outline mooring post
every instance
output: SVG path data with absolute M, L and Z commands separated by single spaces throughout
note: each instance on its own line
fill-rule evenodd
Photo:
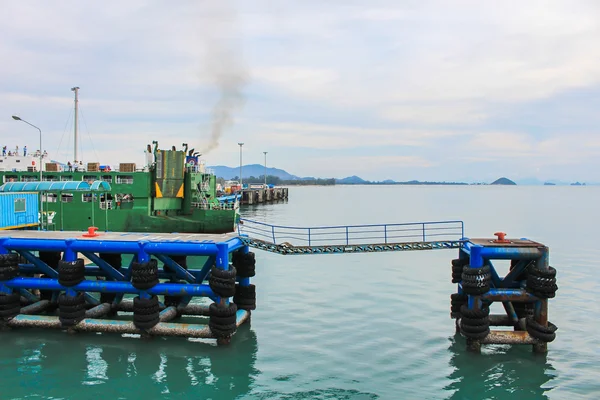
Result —
M 482 255 L 483 246 L 479 245 L 473 245 L 471 248 L 468 268 L 478 268 L 483 267 L 484 263 Z M 481 299 L 479 295 L 474 295 L 468 294 L 468 301 L 467 305 L 469 309 L 474 310 L 480 310 L 482 305 Z M 481 341 L 476 339 L 467 338 L 467 350 L 474 352 L 481 352 Z
M 149 242 L 143 241 L 139 241 L 138 243 L 137 262 L 140 263 L 145 263 L 149 262 L 151 258 L 149 254 L 145 252 L 144 248 L 147 244 Z M 146 291 L 140 291 L 138 296 L 142 299 L 151 299 L 152 296 Z M 131 271 L 131 266 L 130 269 Z

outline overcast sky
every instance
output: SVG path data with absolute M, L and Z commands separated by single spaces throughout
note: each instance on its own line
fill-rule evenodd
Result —
M 239 141 L 244 142 L 244 163 L 263 163 L 263 151 L 268 151 L 267 164 L 300 176 L 341 177 L 356 174 L 366 179 L 490 181 L 499 177 L 600 181 L 600 1 L 422 1 L 373 0 L 233 1 L 18 1 L 0 0 L 0 131 L 1 145 L 37 148 L 38 136 L 34 129 L 9 118 L 14 113 L 43 129 L 45 148 L 56 160 L 72 159 L 72 86 L 80 86 L 80 133 L 84 161 L 142 163 L 145 145 L 156 139 L 163 148 L 187 142 L 205 155 L 208 165 L 239 165 Z

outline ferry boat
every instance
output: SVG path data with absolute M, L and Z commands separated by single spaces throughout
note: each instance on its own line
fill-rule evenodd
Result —
M 235 230 L 238 214 L 239 202 L 219 202 L 216 191 L 216 177 L 193 150 L 188 151 L 187 144 L 182 145 L 183 149 L 177 150 L 174 145 L 170 150 L 159 149 L 158 141 L 152 141 L 153 147 L 147 144 L 145 154 L 145 164 L 140 168 L 134 163 L 120 163 L 118 170 L 96 162 L 84 163 L 80 161 L 62 163 L 52 160 L 46 152 L 41 149 L 36 152 L 25 154 L 21 151 L 3 151 L 0 161 L 0 191 L 20 191 L 27 190 L 39 192 L 41 197 L 41 222 L 44 229 L 55 230 L 85 230 L 92 225 L 103 231 L 136 232 L 227 233 Z M 102 188 L 106 188 L 102 191 L 80 190 L 80 186 Z M 78 88 L 72 88 L 75 92 L 75 115 L 77 116 Z M 77 144 L 77 120 L 76 116 L 74 137 Z M 110 185 L 93 185 L 94 182 L 105 182 Z M 84 182 L 88 185 L 75 185 L 71 182 Z M 78 160 L 76 149 L 74 160 Z

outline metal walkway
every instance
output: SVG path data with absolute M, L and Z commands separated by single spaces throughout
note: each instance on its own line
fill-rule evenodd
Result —
M 241 219 L 238 228 L 238 234 L 245 245 L 255 248 L 284 255 L 313 254 L 362 253 L 397 251 L 447 249 L 460 248 L 464 240 L 464 223 L 460 221 L 441 221 L 394 224 L 333 226 L 313 227 L 294 227 L 273 225 L 247 219 Z

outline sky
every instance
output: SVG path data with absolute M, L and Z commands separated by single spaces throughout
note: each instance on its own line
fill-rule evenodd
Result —
M 73 160 L 73 86 L 80 87 L 80 157 L 86 162 L 143 164 L 146 145 L 157 139 L 162 149 L 187 144 L 202 153 L 208 165 L 240 165 L 239 142 L 243 142 L 243 164 L 262 163 L 267 150 L 267 164 L 300 176 L 343 178 L 354 174 L 368 180 L 411 180 L 489 182 L 503 176 L 515 179 L 600 182 L 600 1 L 504 1 L 287 0 L 75 1 L 0 1 L 0 119 L 0 145 L 39 148 L 38 131 L 9 117 L 15 114 L 43 129 L 44 148 L 58 161 Z

